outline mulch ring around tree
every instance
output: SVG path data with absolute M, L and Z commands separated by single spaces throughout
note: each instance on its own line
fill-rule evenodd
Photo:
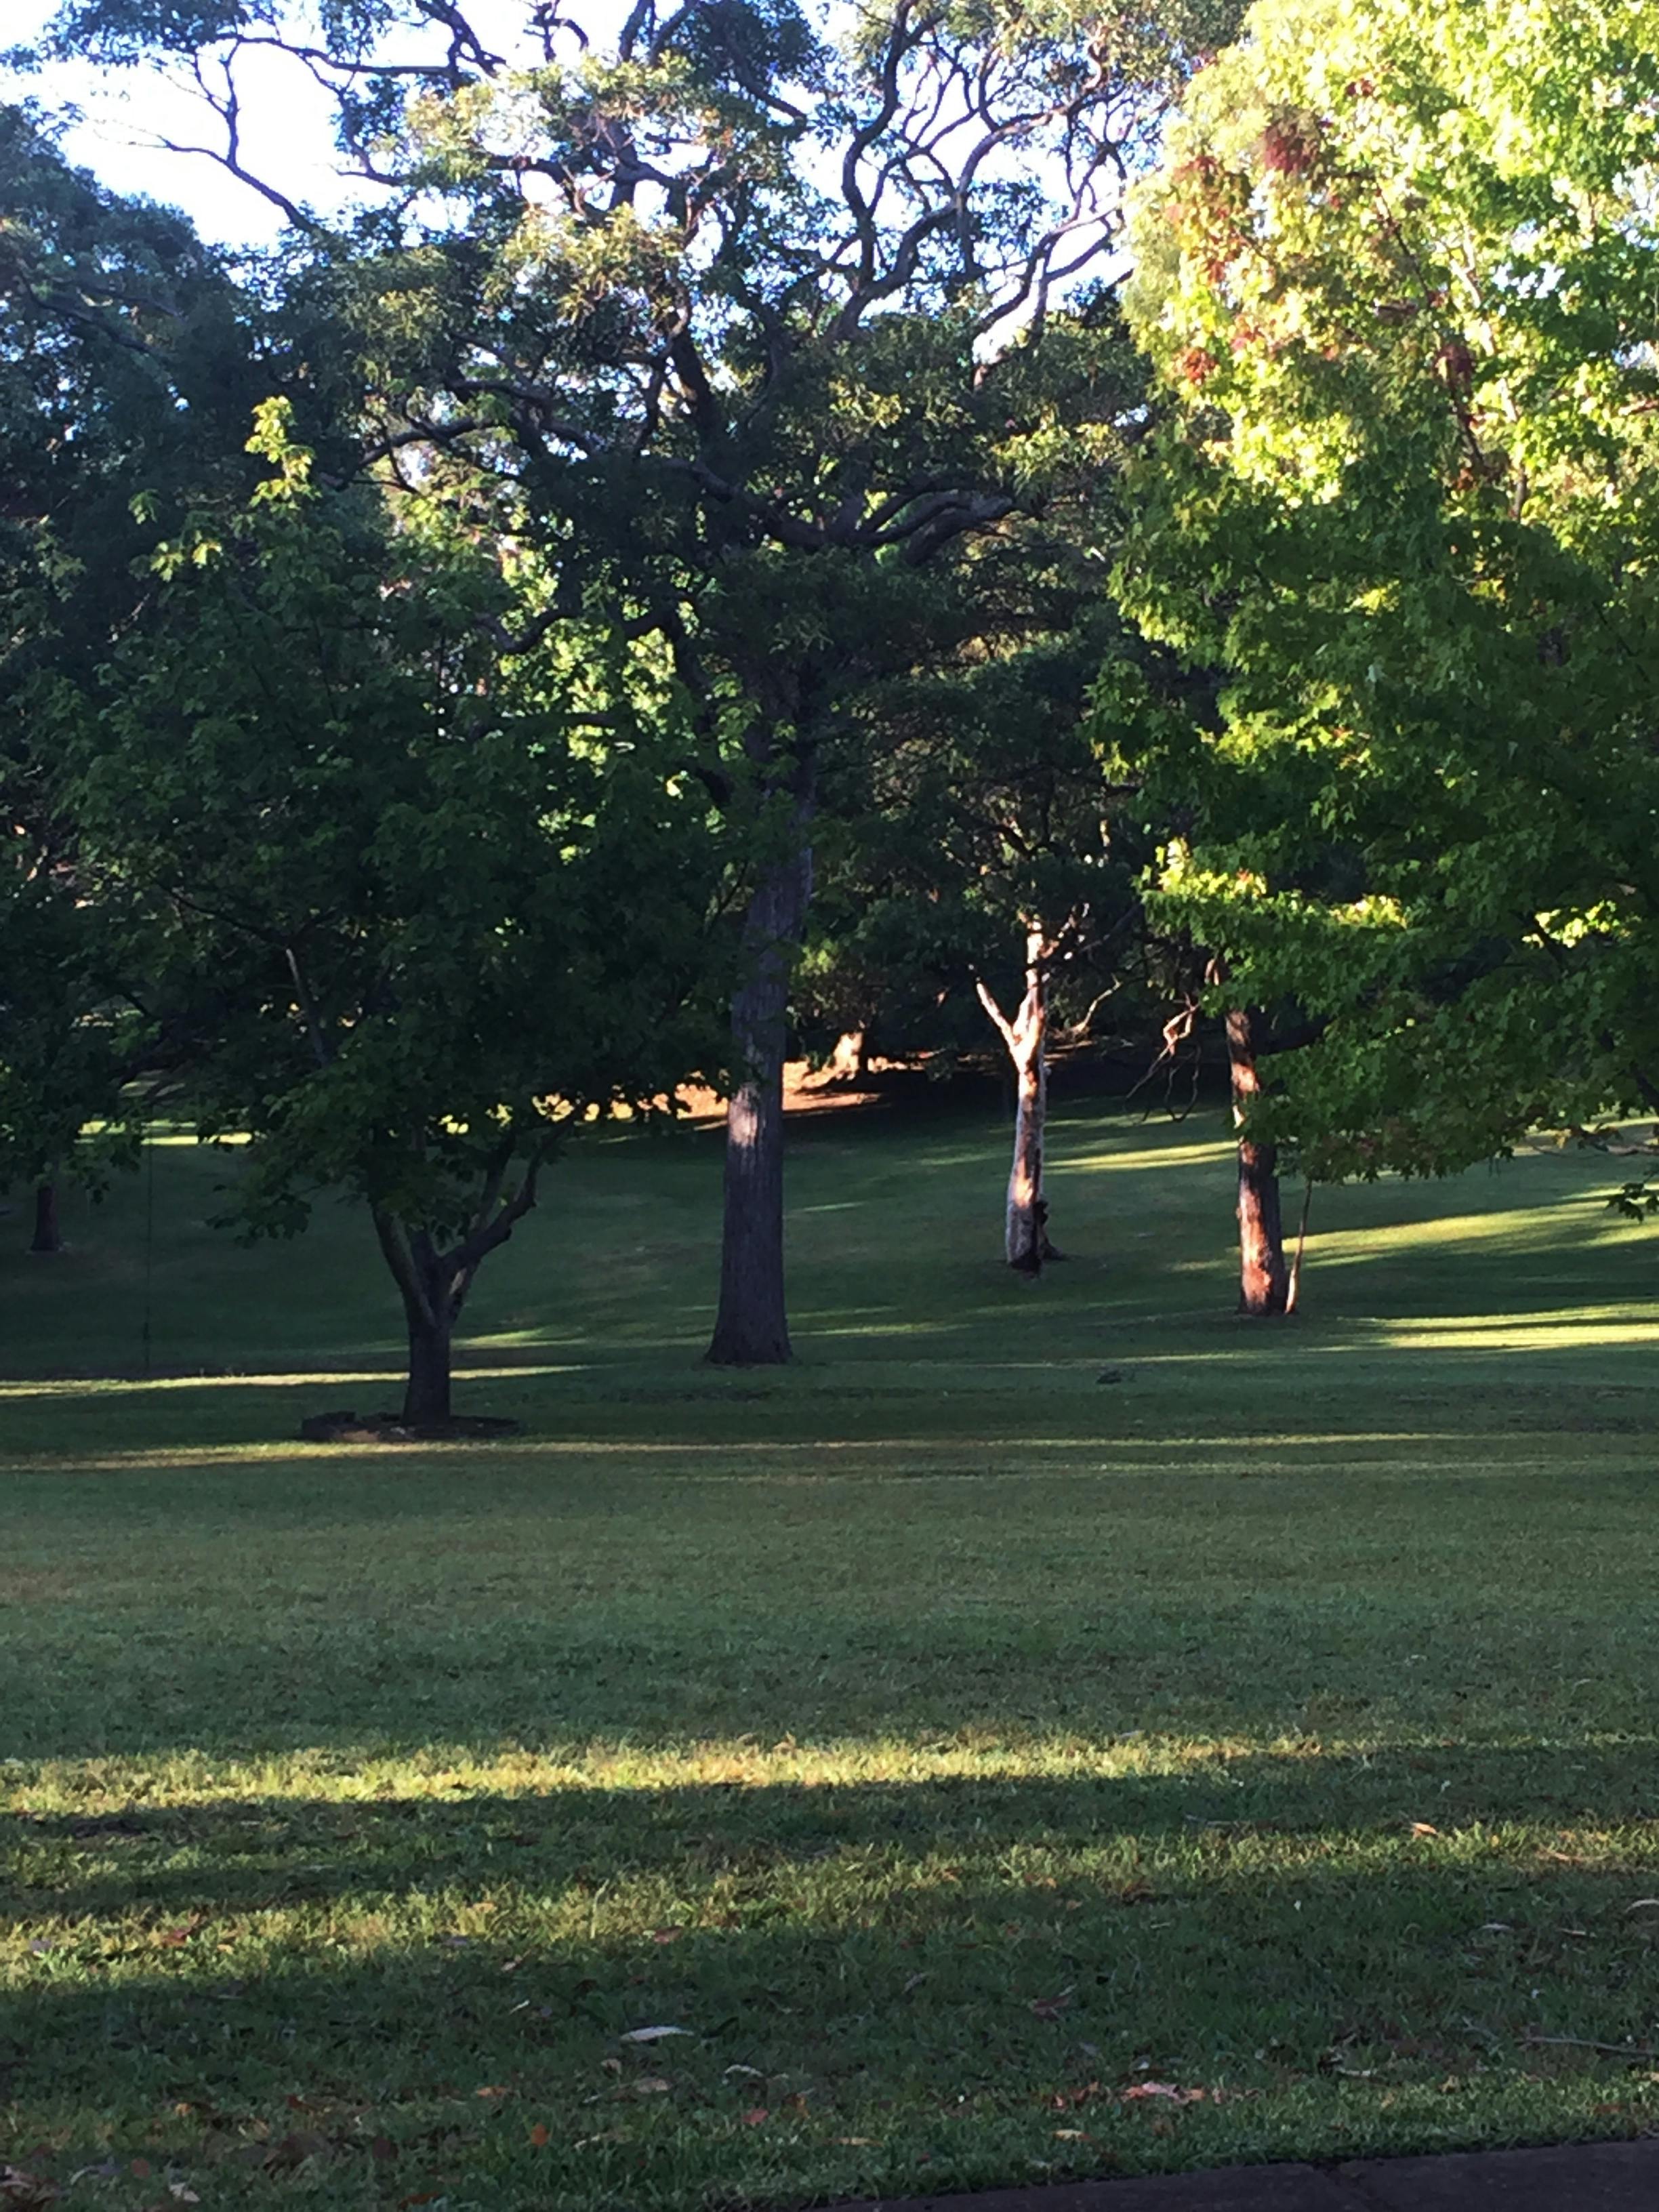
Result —
M 420 1443 L 489 1441 L 519 1433 L 522 1425 L 514 1419 L 498 1417 L 453 1415 L 436 1422 L 410 1422 L 391 1412 L 359 1415 L 355 1410 L 344 1409 L 312 1416 L 301 1422 L 299 1434 L 304 1441 L 330 1443 Z

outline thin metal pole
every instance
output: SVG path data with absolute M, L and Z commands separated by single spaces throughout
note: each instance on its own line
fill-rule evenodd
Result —
M 151 1123 L 145 1123 L 144 1146 L 146 1158 L 146 1218 L 142 1333 L 143 1372 L 146 1379 L 151 1375 L 152 1356 L 153 1264 L 155 1225 L 155 1151 Z

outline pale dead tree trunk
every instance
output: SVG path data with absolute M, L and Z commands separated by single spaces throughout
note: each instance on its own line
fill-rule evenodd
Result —
M 804 799 L 796 813 L 804 840 L 797 850 L 764 869 L 756 886 L 744 920 L 745 977 L 732 999 L 732 1020 L 737 1078 L 727 1110 L 720 1284 L 715 1328 L 707 1357 L 713 1364 L 784 1364 L 791 1357 L 784 1280 L 783 1073 L 790 981 L 810 901 L 813 857 L 804 838 L 810 808 Z
M 1012 1063 L 1016 1081 L 1015 1127 L 1005 1218 L 1005 1255 L 1008 1266 L 1031 1277 L 1039 1273 L 1044 1261 L 1060 1257 L 1048 1237 L 1043 1169 L 1047 1096 L 1046 1044 L 1048 1022 L 1049 973 L 1056 946 L 1039 926 L 1028 928 L 1024 994 L 1014 1017 L 1008 1018 L 983 980 L 975 979 L 981 1003 L 1002 1036 Z
M 1249 1109 L 1261 1092 L 1253 1017 L 1248 1010 L 1236 1009 L 1226 1016 L 1234 1124 L 1238 1130 L 1238 1202 L 1241 1264 L 1240 1313 L 1255 1317 L 1281 1317 L 1287 1310 L 1290 1279 L 1285 1255 L 1276 1146 L 1252 1139 L 1243 1133 Z
M 867 1068 L 867 1027 L 861 1026 L 842 1032 L 839 1036 L 825 1070 L 826 1081 L 839 1084 L 855 1084 L 864 1079 Z
M 33 1226 L 30 1253 L 40 1255 L 57 1255 L 63 1249 L 58 1209 L 58 1188 L 56 1180 L 49 1178 L 38 1184 L 34 1195 Z

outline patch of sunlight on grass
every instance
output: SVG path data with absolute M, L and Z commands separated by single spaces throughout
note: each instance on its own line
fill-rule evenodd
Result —
M 1494 1206 L 1492 1210 L 1369 1224 L 1362 1230 L 1328 1231 L 1309 1239 L 1308 1268 L 1318 1272 L 1371 1261 L 1382 1254 L 1429 1250 L 1443 1259 L 1442 1247 L 1498 1246 L 1538 1251 L 1569 1240 L 1592 1243 L 1618 1240 L 1620 1224 L 1609 1218 L 1604 1222 L 1586 1208 L 1582 1194 L 1574 1194 L 1543 1205 Z
M 1532 1352 L 1610 1346 L 1652 1345 L 1659 1341 L 1659 1313 L 1641 1317 L 1626 1306 L 1601 1310 L 1589 1310 L 1581 1316 L 1557 1311 L 1536 1314 L 1422 1318 L 1391 1316 L 1351 1325 L 1356 1332 L 1379 1344 L 1424 1352 L 1453 1350 L 1494 1351 L 1510 1349 Z M 1333 1344 L 1325 1349 L 1340 1352 L 1343 1346 Z
M 327 1369 L 294 1372 L 265 1372 L 253 1370 L 187 1372 L 124 1377 L 102 1375 L 0 1382 L 0 1401 L 142 1396 L 168 1392 L 240 1389 L 276 1389 L 305 1387 L 342 1389 L 356 1385 L 402 1391 L 404 1377 L 402 1370 Z M 559 1376 L 586 1371 L 586 1363 L 544 1363 L 520 1364 L 515 1362 L 509 1366 L 458 1364 L 452 1372 L 456 1382 Z
M 1234 1146 L 1224 1140 L 1208 1140 L 1175 1145 L 1150 1146 L 1127 1152 L 1104 1146 L 1097 1150 L 1068 1149 L 1059 1166 L 1050 1164 L 1050 1172 L 1165 1170 L 1222 1164 L 1234 1157 Z

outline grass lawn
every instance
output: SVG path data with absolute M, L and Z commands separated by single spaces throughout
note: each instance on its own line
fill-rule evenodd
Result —
M 1596 1206 L 1619 1164 L 1540 1155 L 1455 1182 L 1320 1194 L 1302 1318 L 1266 1331 L 1231 1318 L 1229 1160 L 1213 1116 L 1170 1127 L 1079 1103 L 1054 1129 L 1054 1227 L 1074 1258 L 1028 1288 L 998 1265 L 1003 1131 L 948 1100 L 933 1116 L 832 1115 L 793 1127 L 794 1368 L 775 1375 L 707 1370 L 720 1176 L 714 1138 L 607 1139 L 551 1177 L 542 1216 L 482 1275 L 458 1404 L 522 1417 L 524 1438 L 488 1449 L 329 1450 L 289 1442 L 303 1413 L 392 1401 L 397 1313 L 363 1224 L 331 1207 L 302 1243 L 247 1253 L 204 1225 L 224 1162 L 174 1144 L 97 1213 L 71 1212 L 65 1257 L 27 1260 L 23 1210 L 0 1224 L 0 2154 L 87 2207 L 421 2206 L 698 2212 L 1223 2162 L 1629 2132 L 1659 2122 L 1657 1242 Z

